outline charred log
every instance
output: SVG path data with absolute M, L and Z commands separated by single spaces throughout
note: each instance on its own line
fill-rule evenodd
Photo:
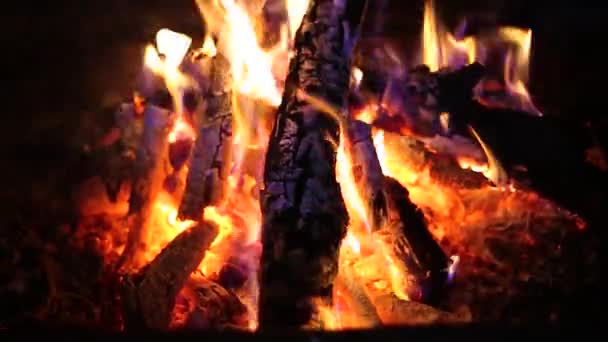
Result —
M 163 330 L 168 327 L 177 295 L 184 285 L 190 275 L 202 261 L 207 250 L 218 234 L 217 227 L 205 223 L 201 223 L 181 233 L 168 245 L 161 252 L 152 262 L 135 275 L 127 275 L 124 280 L 123 285 L 124 319 L 126 329 L 135 329 L 146 328 Z
M 389 219 L 382 229 L 374 233 L 375 237 L 386 246 L 389 254 L 392 258 L 394 266 L 399 268 L 413 280 L 407 282 L 406 287 L 407 295 L 413 300 L 431 304 L 437 304 L 445 289 L 448 273 L 448 258 L 439 245 L 433 238 L 429 231 L 423 214 L 417 206 L 411 202 L 407 189 L 394 179 L 386 177 L 384 187 L 389 209 Z
M 126 245 L 119 263 L 120 266 L 135 267 L 138 262 L 138 255 L 141 251 L 147 235 L 147 227 L 155 196 L 161 188 L 164 177 L 166 156 L 168 144 L 167 137 L 171 119 L 169 111 L 153 106 L 146 106 L 144 113 L 144 124 L 142 141 L 137 151 L 135 167 L 131 193 L 129 200 L 129 216 L 134 217 L 134 221 L 130 229 Z
M 185 328 L 194 330 L 209 329 L 217 330 L 238 328 L 242 329 L 246 327 L 247 321 L 247 308 L 233 292 L 212 281 L 205 279 L 195 279 L 189 288 L 188 295 L 196 303 L 189 314 L 185 323 Z
M 263 217 L 262 237 L 263 247 L 260 276 L 259 329 L 280 328 L 319 328 L 321 324 L 315 302 L 331 303 L 332 288 L 338 269 L 338 254 L 341 241 L 345 235 L 348 217 L 335 172 L 336 149 L 339 138 L 339 126 L 336 121 L 298 97 L 300 91 L 319 98 L 339 109 L 345 110 L 349 83 L 351 50 L 357 39 L 348 33 L 355 32 L 365 7 L 351 13 L 355 23 L 348 21 L 346 6 L 360 5 L 360 1 L 340 1 L 318 0 L 311 2 L 295 39 L 295 56 L 292 60 L 283 98 L 271 136 L 265 164 L 264 185 L 261 196 L 261 205 Z
M 221 55 L 216 55 L 211 59 L 210 78 L 205 97 L 206 101 L 206 107 L 203 118 L 199 118 L 198 130 L 187 178 L 185 191 L 179 208 L 178 217 L 183 220 L 187 219 L 196 220 L 200 219 L 206 206 L 216 204 L 222 199 L 230 166 L 232 147 L 232 104 L 231 100 L 232 94 L 230 87 L 230 67 L 228 61 Z
M 421 135 L 432 136 L 436 134 L 443 134 L 450 135 L 455 132 L 466 132 L 466 129 L 459 120 L 450 120 L 448 124 L 440 122 L 440 113 L 452 113 L 460 110 L 468 105 L 473 98 L 473 89 L 482 77 L 485 71 L 484 67 L 478 63 L 474 63 L 455 70 L 440 70 L 433 73 L 426 65 L 418 66 L 410 71 L 402 88 L 403 104 L 408 128 L 417 134 Z
M 413 325 L 411 326 L 427 325 L 465 324 L 471 321 L 470 315 L 464 314 L 457 314 L 440 310 L 424 304 L 411 301 L 400 300 L 392 294 L 375 296 L 373 300 L 384 325 Z
M 383 190 L 384 177 L 372 138 L 370 126 L 362 121 L 348 121 L 346 142 L 351 157 L 353 178 L 362 197 L 366 199 L 367 207 L 367 217 L 371 218 L 372 231 L 379 229 L 387 218 L 387 205 Z

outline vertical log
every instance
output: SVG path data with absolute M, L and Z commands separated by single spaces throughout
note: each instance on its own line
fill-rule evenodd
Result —
M 186 181 L 186 187 L 179 208 L 178 217 L 183 220 L 199 220 L 206 206 L 217 204 L 222 199 L 230 169 L 232 146 L 232 99 L 230 66 L 228 60 L 220 54 L 210 58 L 211 63 L 208 88 L 205 93 L 206 108 L 204 112 L 204 117 L 197 120 L 197 136 Z
M 356 40 L 355 34 L 365 8 L 360 5 L 365 1 L 312 0 L 295 39 L 295 56 L 291 62 L 283 98 L 271 136 L 265 164 L 264 185 L 261 195 L 261 204 L 263 219 L 262 235 L 263 249 L 261 260 L 259 312 L 259 328 L 263 330 L 275 328 L 320 328 L 319 313 L 314 302 L 331 303 L 333 283 L 338 271 L 338 254 L 341 241 L 345 235 L 348 216 L 335 174 L 336 152 L 339 139 L 339 126 L 335 119 L 329 117 L 298 96 L 299 90 L 314 96 L 343 111 L 347 108 L 346 98 L 348 91 L 352 48 Z M 347 21 L 351 14 L 355 22 Z
M 380 229 L 386 220 L 388 213 L 387 205 L 383 190 L 384 181 L 384 177 L 371 135 L 371 126 L 361 121 L 353 120 L 347 120 L 347 130 L 346 145 L 350 155 L 352 164 L 352 171 L 353 177 L 361 197 L 365 199 L 367 216 L 370 220 L 371 227 L 373 231 Z
M 154 198 L 161 188 L 164 177 L 168 141 L 167 136 L 169 131 L 172 118 L 169 111 L 149 104 L 144 111 L 144 125 L 142 142 L 137 151 L 134 175 L 129 203 L 129 216 L 134 217 L 134 221 L 129 232 L 126 245 L 118 265 L 133 268 L 138 266 L 140 253 L 145 246 L 148 231 L 147 227 L 153 205 Z

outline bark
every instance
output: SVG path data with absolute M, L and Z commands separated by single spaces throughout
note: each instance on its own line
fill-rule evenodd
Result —
M 126 275 L 123 285 L 124 319 L 126 329 L 133 329 L 146 328 L 160 330 L 168 329 L 171 318 L 171 313 L 175 304 L 176 297 L 191 274 L 202 261 L 207 250 L 218 234 L 217 227 L 205 223 L 201 223 L 181 233 L 168 245 L 161 252 L 154 260 L 136 275 Z
M 230 67 L 228 61 L 221 55 L 215 55 L 211 61 L 210 76 L 208 88 L 205 94 L 206 107 L 203 118 L 198 119 L 197 135 L 186 181 L 186 186 L 179 209 L 178 217 L 183 220 L 200 220 L 206 206 L 218 204 L 223 197 L 231 162 L 232 142 L 232 113 Z
M 165 166 L 168 144 L 167 137 L 171 120 L 170 112 L 155 106 L 150 105 L 145 107 L 144 116 L 144 125 L 142 141 L 137 150 L 134 174 L 129 204 L 129 216 L 135 219 L 130 228 L 126 246 L 119 262 L 119 266 L 124 266 L 128 268 L 137 267 L 139 256 L 146 243 L 149 219 L 155 197 L 162 186 L 166 165 Z
M 365 199 L 367 205 L 366 210 L 373 231 L 380 229 L 387 218 L 387 205 L 383 190 L 384 177 L 372 139 L 370 126 L 361 121 L 349 120 L 347 123 L 347 146 L 351 159 L 353 177 L 362 198 Z
M 356 1 L 317 0 L 311 2 L 295 39 L 294 57 L 291 62 L 283 98 L 271 136 L 265 164 L 264 185 L 261 195 L 261 204 L 263 219 L 262 235 L 263 249 L 261 260 L 259 311 L 259 326 L 262 330 L 276 328 L 319 328 L 321 324 L 315 303 L 331 304 L 332 286 L 338 270 L 338 254 L 341 241 L 345 235 L 348 216 L 335 174 L 336 152 L 339 139 L 339 126 L 336 121 L 298 97 L 299 90 L 314 96 L 345 112 L 350 74 L 351 51 L 356 39 L 348 33 L 355 32 L 363 11 L 363 7 L 354 15 L 356 23 L 348 22 L 343 5 L 361 5 Z
M 374 233 L 374 237 L 386 246 L 386 249 L 393 261 L 394 266 L 400 268 L 402 274 L 412 278 L 406 280 L 406 290 L 410 299 L 431 304 L 437 304 L 447 285 L 448 258 L 428 230 L 424 215 L 418 207 L 410 201 L 407 189 L 394 179 L 386 177 L 385 182 L 385 195 L 387 199 L 389 210 L 389 220 L 380 230 Z

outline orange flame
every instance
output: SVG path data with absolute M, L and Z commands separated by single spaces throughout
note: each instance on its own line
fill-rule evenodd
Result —
M 503 67 L 505 88 L 511 95 L 519 99 L 521 103 L 516 109 L 522 109 L 537 115 L 543 115 L 532 103 L 526 86 L 529 76 L 529 61 L 532 44 L 532 31 L 528 29 L 523 29 L 512 27 L 499 27 L 497 35 L 489 39 L 482 37 L 456 37 L 439 22 L 435 13 L 434 0 L 426 0 L 425 5 L 422 38 L 422 63 L 428 65 L 432 72 L 446 67 L 457 68 L 475 61 L 485 64 L 488 50 L 492 48 L 492 42 L 496 40 L 514 45 L 514 48 L 508 49 Z

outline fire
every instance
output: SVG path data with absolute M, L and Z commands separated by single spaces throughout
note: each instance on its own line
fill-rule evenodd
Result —
M 201 214 L 204 220 L 218 226 L 219 232 L 198 268 L 198 275 L 217 280 L 225 266 L 236 260 L 246 266 L 248 279 L 243 287 L 235 291 L 249 310 L 249 329 L 256 329 L 256 320 L 258 259 L 262 221 L 258 197 L 263 157 L 269 133 L 265 127 L 264 113 L 279 107 L 287 67 L 290 44 L 309 4 L 307 0 L 286 0 L 288 16 L 280 42 L 270 49 L 263 49 L 257 39 L 256 19 L 246 11 L 242 3 L 234 0 L 200 1 L 198 3 L 210 30 L 205 37 L 201 52 L 209 58 L 223 56 L 229 61 L 232 77 L 234 128 L 232 171 L 226 183 L 226 195 L 219 204 L 205 208 Z M 418 168 L 399 147 L 396 134 L 374 129 L 373 141 L 383 174 L 396 180 L 408 190 L 411 201 L 420 208 L 428 219 L 429 229 L 436 240 L 447 238 L 458 243 L 478 234 L 488 221 L 508 222 L 517 220 L 534 210 L 543 211 L 534 195 L 505 187 L 507 179 L 505 173 L 497 159 L 473 129 L 472 131 L 487 158 L 487 164 L 463 155 L 456 158 L 462 168 L 482 173 L 499 187 L 470 190 L 463 190 L 438 182 L 431 173 L 429 166 Z M 368 199 L 361 194 L 354 181 L 353 164 L 346 141 L 343 137 L 338 143 L 335 172 L 351 220 L 340 251 L 340 268 L 352 271 L 365 287 L 408 301 L 417 299 L 411 296 L 410 276 L 386 245 L 375 236 L 366 209 Z M 192 87 L 194 81 L 179 69 L 192 44 L 191 37 L 163 28 L 156 36 L 156 44 L 145 48 L 144 63 L 148 71 L 162 77 L 174 101 L 175 119 L 167 137 L 169 144 L 184 139 L 196 140 L 197 133 L 188 119 L 181 100 L 187 87 Z M 489 45 L 481 38 L 453 35 L 442 26 L 434 15 L 433 1 L 427 1 L 425 6 L 422 59 L 433 71 L 483 60 Z M 198 222 L 177 220 L 179 195 L 160 190 L 154 198 L 150 233 L 146 241 L 145 261 L 150 262 L 173 238 Z M 533 31 L 506 27 L 499 30 L 498 39 L 516 44 L 516 50 L 509 50 L 504 67 L 504 80 L 509 90 L 528 98 L 525 86 Z M 332 330 L 361 325 L 352 309 L 358 298 L 341 290 L 336 290 L 334 304 L 316 303 L 326 330 Z M 298 97 L 338 120 L 345 138 L 346 115 L 299 89 Z M 369 124 L 373 122 L 380 108 L 378 104 L 371 104 L 352 116 Z M 452 281 L 464 255 L 452 255 L 447 277 Z M 353 88 L 359 88 L 364 71 L 354 66 L 351 72 Z M 473 249 L 482 254 L 482 247 L 474 244 Z M 184 181 L 184 173 L 178 176 Z
M 290 39 L 293 40 L 305 14 L 309 4 L 310 0 L 286 0 L 288 14 L 289 20 L 289 25 Z
M 175 121 L 173 127 L 168 136 L 168 141 L 171 143 L 175 142 L 181 139 L 189 139 L 193 140 L 196 136 L 194 129 L 191 124 L 186 121 L 183 116 L 178 116 Z
M 189 36 L 166 29 L 162 29 L 158 31 L 156 38 L 157 49 L 159 53 L 165 56 L 165 62 L 167 69 L 177 69 L 188 51 L 193 40 Z
M 194 221 L 181 221 L 177 219 L 177 204 L 174 198 L 164 192 L 160 192 L 156 197 L 154 205 L 155 210 L 152 211 L 151 227 L 144 259 L 146 263 L 150 262 L 162 249 L 180 233 L 197 223 Z
M 202 53 L 209 57 L 215 57 L 217 53 L 217 49 L 213 40 L 208 34 L 205 38 L 204 43 L 202 47 Z
M 422 63 L 428 65 L 432 72 L 444 68 L 457 68 L 476 61 L 482 64 L 487 64 L 491 52 L 497 49 L 503 49 L 502 71 L 503 76 L 500 81 L 504 83 L 504 91 L 516 100 L 515 104 L 508 105 L 491 102 L 482 96 L 482 86 L 478 87 L 477 94 L 481 102 L 489 106 L 510 106 L 538 115 L 543 115 L 533 104 L 526 86 L 529 76 L 529 62 L 532 46 L 532 30 L 513 27 L 498 27 L 496 35 L 476 37 L 470 36 L 466 37 L 460 32 L 455 35 L 448 31 L 438 19 L 435 13 L 434 0 L 426 0 L 425 5 L 422 38 Z M 466 28 L 466 21 L 463 21 L 463 28 Z
M 200 9 L 207 21 L 209 30 L 217 35 L 220 43 L 218 49 L 230 62 L 235 89 L 251 97 L 261 99 L 277 107 L 281 99 L 281 94 L 273 74 L 273 62 L 279 52 L 263 50 L 258 43 L 254 23 L 245 10 L 233 0 L 214 1 L 212 4 L 197 0 Z M 218 15 L 224 19 L 215 21 L 209 19 Z
M 342 193 L 343 197 L 349 199 L 346 203 L 350 218 L 362 222 L 368 231 L 371 229 L 369 218 L 366 216 L 365 203 L 364 199 L 360 195 L 353 177 L 352 170 L 352 163 L 350 158 L 347 154 L 345 145 L 343 139 L 342 140 L 338 148 L 336 167 L 336 174 Z

